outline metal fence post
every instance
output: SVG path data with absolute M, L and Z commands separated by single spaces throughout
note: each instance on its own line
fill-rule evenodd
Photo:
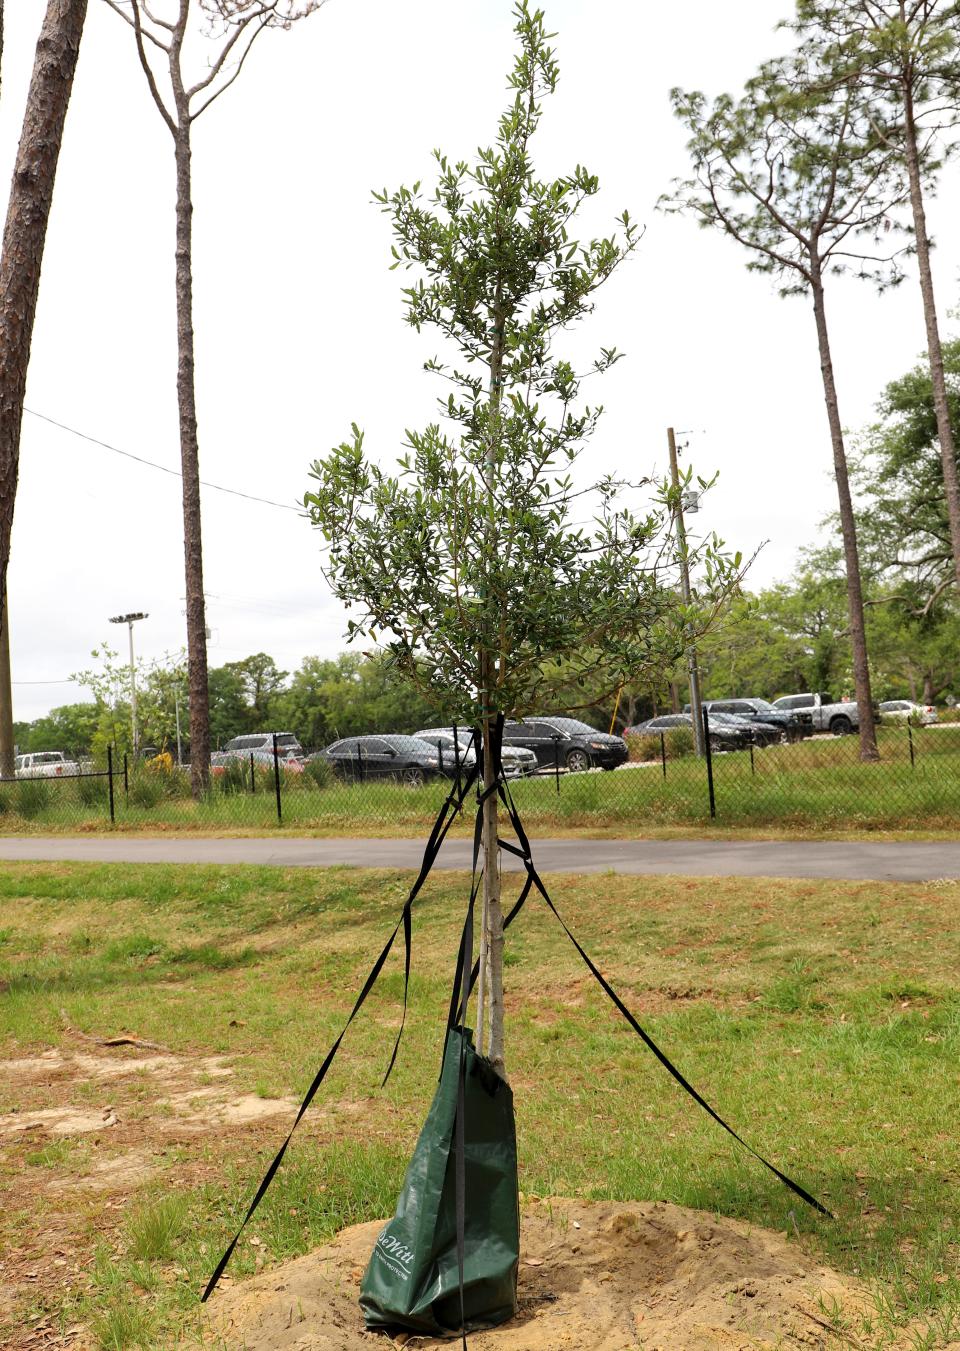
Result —
M 251 750 L 250 757 L 251 787 L 251 793 L 255 793 L 255 764 L 253 752 Z
M 554 744 L 555 778 L 556 782 L 556 789 L 558 796 L 560 793 L 559 756 L 559 734 L 556 733 L 551 736 Z
M 281 789 L 280 780 L 279 756 L 276 732 L 272 737 L 273 744 L 274 770 L 276 801 L 278 823 L 282 823 Z
M 660 735 L 660 741 L 662 770 L 663 778 L 666 779 L 667 775 L 667 760 L 665 744 L 665 734 L 661 732 Z
M 124 753 L 123 758 L 123 775 L 125 799 L 128 798 L 129 792 L 128 758 L 126 751 Z
M 709 730 L 709 717 L 708 710 L 705 705 L 702 709 L 702 722 L 709 797 L 710 813 L 711 820 L 716 817 L 716 808 L 713 769 Z
M 752 741 L 749 746 L 751 769 L 751 773 L 754 777 L 755 775 L 754 745 Z
M 109 805 L 109 811 L 111 824 L 115 824 L 115 805 L 114 796 L 113 763 L 112 746 L 108 744 L 107 749 L 108 781 Z
M 915 755 L 914 742 L 912 732 L 912 728 L 908 720 L 907 727 L 911 768 L 915 770 Z

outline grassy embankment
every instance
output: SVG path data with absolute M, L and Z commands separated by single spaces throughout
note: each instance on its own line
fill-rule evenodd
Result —
M 508 940 L 509 1065 L 517 1101 L 522 1187 L 530 1193 L 618 1199 L 662 1198 L 786 1231 L 803 1248 L 871 1283 L 873 1304 L 846 1337 L 932 1350 L 960 1336 L 960 1145 L 956 1130 L 960 1036 L 960 884 L 902 885 L 608 878 L 556 882 L 555 898 L 566 918 L 664 1049 L 750 1141 L 813 1190 L 838 1216 L 832 1224 L 809 1211 L 744 1154 L 675 1086 L 604 1001 L 543 906 L 533 903 Z M 17 1291 L 0 1332 L 3 1346 L 27 1346 L 35 1328 L 88 1327 L 102 1348 L 162 1347 L 197 1335 L 196 1296 L 291 1116 L 225 1126 L 211 1105 L 220 1093 L 299 1097 L 351 1006 L 353 996 L 398 914 L 409 878 L 393 873 L 257 869 L 19 865 L 0 874 L 0 1114 L 69 1106 L 116 1117 L 99 1131 L 56 1138 L 38 1130 L 4 1138 L 0 1238 L 3 1286 Z M 327 1083 L 232 1266 L 234 1279 L 319 1244 L 342 1225 L 389 1212 L 434 1085 L 464 893 L 463 879 L 448 875 L 430 883 L 415 911 L 413 1001 L 397 1069 L 385 1092 L 377 1087 L 399 1019 L 402 965 L 398 952 L 347 1039 Z M 137 1073 L 115 1074 L 115 1066 L 144 1052 L 92 1046 L 125 1028 L 171 1049 Z M 12 1059 L 46 1055 L 49 1068 L 25 1080 Z M 156 1076 L 180 1074 L 176 1093 Z M 76 1055 L 97 1059 L 71 1074 Z
M 691 756 L 669 759 L 665 778 L 658 761 L 610 772 L 560 776 L 559 793 L 553 776 L 517 783 L 514 794 L 526 822 L 539 835 L 646 836 L 711 831 L 776 835 L 817 834 L 825 838 L 868 833 L 949 835 L 960 829 L 960 726 L 914 732 L 914 764 L 905 728 L 881 729 L 879 763 L 861 764 L 856 738 L 820 739 L 756 751 L 716 755 L 714 762 L 717 817 L 711 823 L 704 763 Z M 446 788 L 437 782 L 418 789 L 380 782 L 315 784 L 307 775 L 286 775 L 282 786 L 283 829 L 300 835 L 411 836 L 423 833 L 435 817 Z M 172 831 L 233 835 L 273 833 L 279 829 L 271 774 L 259 776 L 254 793 L 240 781 L 216 783 L 208 799 L 196 803 L 184 794 L 180 782 L 146 770 L 132 781 L 128 795 L 117 777 L 115 830 L 166 833 Z M 28 781 L 0 790 L 0 834 L 109 830 L 105 779 L 71 781 Z

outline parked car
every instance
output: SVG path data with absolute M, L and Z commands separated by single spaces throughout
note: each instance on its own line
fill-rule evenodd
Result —
M 774 701 L 774 707 L 783 711 L 796 713 L 804 717 L 809 715 L 811 731 L 816 732 L 829 732 L 835 735 L 848 735 L 859 728 L 859 711 L 855 701 L 835 701 L 829 693 L 817 692 L 783 696 Z M 878 713 L 879 709 L 875 704 L 873 712 Z
M 411 736 L 385 734 L 343 738 L 317 753 L 316 758 L 326 760 L 340 777 L 352 781 L 359 779 L 392 779 L 412 787 L 421 786 L 429 779 L 453 775 L 453 765 L 441 769 L 438 750 L 426 742 Z
M 769 741 L 778 739 L 784 742 L 799 740 L 805 733 L 804 724 L 796 714 L 776 707 L 766 700 L 752 697 L 702 701 L 711 719 L 716 715 L 731 715 L 761 726 L 758 744 L 765 744 Z M 776 728 L 776 737 L 761 729 Z M 690 706 L 685 704 L 685 711 L 690 712 Z
M 502 749 L 502 762 L 505 775 L 509 778 L 526 776 L 538 772 L 538 762 L 535 752 L 522 747 L 503 744 Z M 454 737 L 452 728 L 435 728 L 418 731 L 413 735 L 437 748 L 443 766 L 446 770 L 454 764 Z M 472 736 L 458 727 L 457 734 L 458 753 L 461 764 L 471 765 L 476 758 Z
M 524 722 L 509 721 L 505 725 L 503 735 L 504 747 L 520 747 L 534 752 L 540 768 L 551 769 L 558 765 L 572 772 L 582 772 L 594 766 L 611 771 L 628 759 L 629 753 L 624 738 L 603 733 L 578 720 L 565 717 L 532 717 Z
M 790 739 L 785 736 L 784 730 L 778 725 L 743 716 L 710 710 L 708 715 L 710 727 L 720 724 L 741 729 L 748 733 L 750 742 L 757 747 L 763 747 Z
M 908 700 L 882 701 L 879 705 L 880 714 L 884 720 L 905 722 L 912 721 L 921 725 L 929 725 L 938 721 L 938 714 L 934 706 L 921 704 Z
M 281 769 L 287 772 L 297 774 L 303 772 L 305 763 L 302 754 L 297 754 L 291 746 L 285 749 L 278 747 L 277 759 Z M 249 763 L 252 757 L 255 767 L 273 768 L 274 756 L 272 748 L 267 748 L 238 753 L 238 758 Z
M 15 778 L 42 778 L 80 775 L 79 764 L 66 758 L 62 752 L 56 751 L 39 752 L 22 754 L 16 757 L 14 764 Z
M 210 757 L 210 772 L 215 777 L 221 777 L 231 764 L 238 764 L 249 763 L 248 758 L 239 753 L 228 751 L 213 751 Z
M 228 741 L 223 749 L 227 751 L 240 751 L 248 753 L 251 751 L 264 750 L 272 751 L 274 734 L 276 737 L 278 750 L 282 753 L 291 751 L 299 758 L 303 758 L 303 749 L 295 734 L 288 732 L 262 732 L 234 737 Z
M 711 752 L 718 752 L 744 749 L 750 745 L 753 739 L 753 731 L 748 725 L 737 725 L 721 718 L 715 722 L 711 721 L 709 729 L 709 743 Z M 638 736 L 658 736 L 680 727 L 688 728 L 693 734 L 693 719 L 690 713 L 660 715 L 626 729 L 625 735 Z

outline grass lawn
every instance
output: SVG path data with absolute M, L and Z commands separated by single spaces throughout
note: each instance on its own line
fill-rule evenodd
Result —
M 960 1337 L 958 1073 L 960 1038 L 960 885 L 604 877 L 556 879 L 553 896 L 567 920 L 650 1032 L 720 1112 L 758 1148 L 818 1195 L 838 1216 L 832 1223 L 812 1213 L 740 1150 L 678 1089 L 604 1000 L 542 904 L 532 901 L 508 939 L 508 1065 L 517 1100 L 521 1186 L 528 1193 L 622 1200 L 665 1199 L 777 1229 L 830 1265 L 869 1282 L 873 1304 L 846 1334 L 879 1346 L 943 1347 Z M 198 1336 L 197 1294 L 290 1122 L 289 1100 L 303 1093 L 398 913 L 410 878 L 399 873 L 170 866 L 8 865 L 0 876 L 0 1323 L 3 1347 L 40 1346 L 39 1332 L 84 1328 L 102 1348 L 186 1346 Z M 414 976 L 406 1037 L 388 1089 L 378 1089 L 400 1015 L 402 956 L 397 952 L 356 1024 L 231 1267 L 233 1280 L 317 1245 L 345 1224 L 389 1213 L 433 1090 L 465 893 L 464 879 L 448 874 L 430 881 L 414 912 Z M 162 1049 L 99 1043 L 130 1031 Z M 49 1114 L 27 1131 L 16 1122 L 38 1111 Z
M 913 754 L 906 728 L 881 728 L 879 763 L 861 764 L 856 737 L 815 739 L 796 744 L 714 756 L 716 819 L 711 821 L 705 763 L 692 755 L 668 761 L 665 777 L 658 762 L 629 766 L 614 772 L 539 777 L 515 784 L 516 799 L 526 822 L 539 834 L 626 838 L 681 835 L 695 828 L 772 837 L 953 836 L 960 828 L 960 724 L 913 731 Z M 272 774 L 260 775 L 254 792 L 244 791 L 242 778 L 217 781 L 207 799 L 194 803 L 184 792 L 185 781 L 144 770 L 124 790 L 122 776 L 116 777 L 115 826 L 109 824 L 106 779 L 26 781 L 0 788 L 0 832 L 8 834 L 116 830 L 161 833 L 179 831 L 216 835 L 273 834 L 282 829 L 304 836 L 420 836 L 429 828 L 449 787 L 438 781 L 414 790 L 391 782 L 332 783 L 319 788 L 307 774 L 283 776 L 282 825 L 278 824 Z

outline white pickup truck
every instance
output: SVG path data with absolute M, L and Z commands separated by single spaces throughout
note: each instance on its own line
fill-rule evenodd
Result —
M 827 732 L 837 735 L 849 734 L 859 729 L 858 705 L 855 701 L 835 702 L 830 695 L 825 693 L 804 693 L 780 697 L 774 701 L 774 707 L 797 714 L 811 732 Z M 878 717 L 878 709 L 874 705 L 874 714 Z
M 40 778 L 78 775 L 81 771 L 78 763 L 66 759 L 61 751 L 45 751 L 18 755 L 15 761 L 15 777 L 20 778 Z

